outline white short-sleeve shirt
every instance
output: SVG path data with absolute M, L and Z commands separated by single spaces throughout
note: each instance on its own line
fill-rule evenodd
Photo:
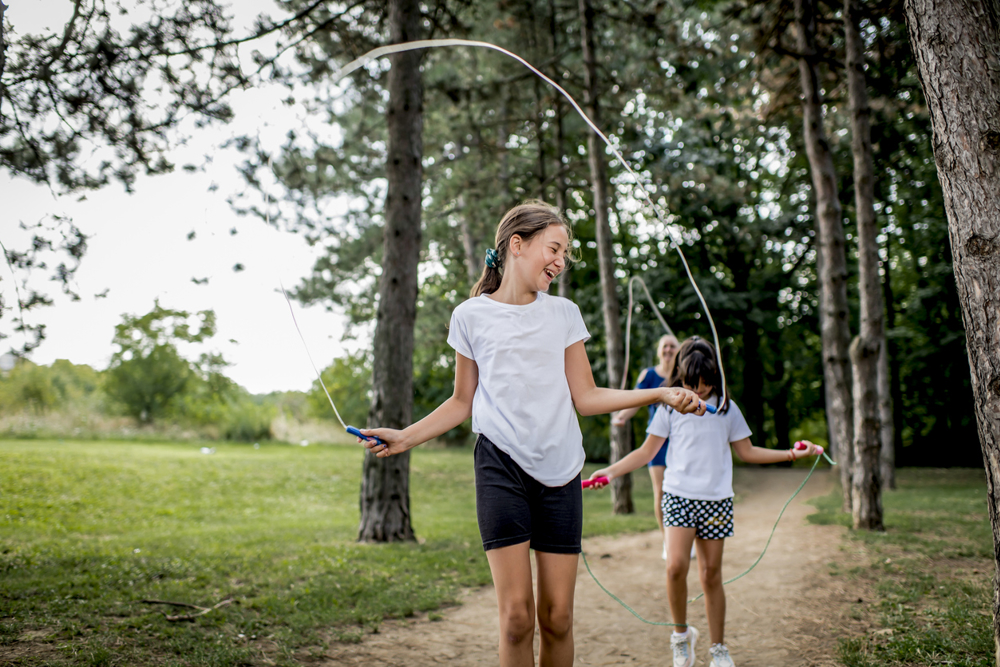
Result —
M 690 499 L 707 500 L 721 500 L 733 497 L 732 480 L 733 468 L 730 444 L 751 436 L 751 430 L 736 403 L 730 399 L 728 410 L 723 414 L 707 413 L 701 417 L 691 414 L 681 414 L 670 408 L 657 410 L 647 429 L 647 433 L 669 439 L 663 485 L 664 492 Z
M 590 337 L 577 305 L 566 299 L 538 292 L 536 300 L 528 305 L 504 304 L 484 295 L 467 300 L 453 311 L 447 343 L 458 352 L 477 363 L 479 378 L 473 402 L 472 430 L 486 437 L 507 454 L 529 475 L 548 487 L 562 486 L 574 479 L 581 470 L 585 459 L 580 428 L 565 372 L 565 349 Z

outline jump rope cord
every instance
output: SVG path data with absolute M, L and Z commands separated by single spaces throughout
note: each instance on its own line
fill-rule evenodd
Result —
M 638 175 L 615 147 L 610 140 L 588 116 L 572 96 L 557 83 L 522 57 L 494 44 L 480 41 L 459 39 L 432 39 L 389 45 L 374 49 L 349 63 L 333 75 L 331 83 L 335 83 L 374 60 L 392 54 L 422 49 L 453 46 L 464 46 L 490 49 L 501 53 L 519 62 L 559 92 L 571 105 L 585 122 L 602 140 L 619 162 L 632 177 L 632 188 L 641 192 L 643 198 L 668 232 L 671 244 L 678 254 L 688 279 L 706 315 L 712 332 L 721 379 L 723 405 L 727 397 L 728 388 L 721 358 L 721 346 L 716 326 L 706 301 L 694 278 L 673 226 L 666 218 L 661 208 L 653 201 Z M 627 370 L 633 300 L 632 289 L 635 280 L 639 281 L 655 313 L 667 332 L 672 333 L 641 278 L 633 277 L 629 282 L 629 304 L 627 318 L 626 358 L 624 366 Z M 728 584 L 744 576 L 754 569 L 766 552 L 778 523 L 788 505 L 798 494 L 811 476 L 819 461 L 818 456 L 809 473 L 795 492 L 784 505 L 772 529 L 764 549 L 756 561 L 746 571 L 723 583 Z M 681 625 L 672 623 L 651 622 L 643 618 L 619 598 L 605 588 L 594 575 L 584 553 L 583 558 L 588 571 L 599 587 L 640 620 L 650 625 Z M 343 423 L 314 363 L 313 367 L 339 420 Z M 296 321 L 295 326 L 312 362 L 304 337 Z M 288 295 L 282 286 L 282 292 L 295 319 Z M 825 453 L 824 458 L 834 464 Z M 623 378 L 623 389 L 627 379 Z M 689 602 L 696 601 L 700 595 Z
M 633 286 L 636 281 L 642 286 L 648 301 L 657 318 L 668 335 L 674 336 L 674 333 L 665 320 L 655 302 L 652 298 L 648 289 L 641 277 L 634 276 L 629 280 L 628 287 L 628 300 L 626 326 L 625 355 L 622 378 L 621 380 L 620 389 L 624 390 L 628 381 L 628 376 L 630 349 L 630 342 L 633 308 Z
M 809 472 L 796 490 L 785 503 L 773 525 L 767 540 L 761 553 L 749 568 L 740 574 L 724 582 L 724 586 L 734 582 L 750 573 L 761 561 L 766 553 L 778 525 L 785 511 L 794 498 L 800 493 L 812 475 L 821 458 L 817 456 Z M 617 602 L 639 620 L 644 623 L 656 626 L 667 626 L 686 627 L 687 624 L 651 621 L 644 618 L 631 607 L 610 591 L 597 579 L 590 566 L 585 553 L 582 553 L 583 561 L 588 572 L 594 581 L 606 594 Z M 695 602 L 703 597 L 704 593 L 688 600 L 689 604 Z M 824 453 L 822 457 L 829 461 L 832 466 L 837 464 Z
M 341 417 L 333 400 L 323 381 L 321 373 L 315 363 L 310 352 L 308 345 L 297 321 L 291 301 L 280 280 L 279 281 L 279 286 L 288 306 L 295 328 L 303 344 L 307 356 L 311 365 L 315 372 L 319 382 L 336 416 L 342 427 L 346 430 L 347 426 Z M 270 226 L 270 194 L 265 186 L 265 217 L 268 228 Z M 268 156 L 268 170 L 273 172 L 272 158 Z
M 654 202 L 639 176 L 600 128 L 591 120 L 573 97 L 557 83 L 522 57 L 490 42 L 460 39 L 430 39 L 383 46 L 370 51 L 346 65 L 333 75 L 331 83 L 336 82 L 374 60 L 391 54 L 423 49 L 453 46 L 464 46 L 494 50 L 516 60 L 555 89 L 568 101 L 594 133 L 601 138 L 619 162 L 632 177 L 632 189 L 638 191 L 668 232 L 672 246 L 677 252 L 690 283 L 707 317 L 715 344 L 716 356 L 721 377 L 722 393 L 720 406 L 726 403 L 728 388 L 721 358 L 721 347 L 717 330 L 709 308 L 703 295 L 694 278 L 676 232 L 659 206 Z M 665 321 L 660 317 L 661 321 L 669 332 Z

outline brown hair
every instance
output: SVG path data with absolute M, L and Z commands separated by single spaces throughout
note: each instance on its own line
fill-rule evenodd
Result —
M 700 380 L 704 380 L 705 384 L 712 386 L 717 393 L 721 391 L 721 377 L 714 346 L 698 336 L 693 336 L 682 343 L 676 357 L 674 368 L 670 380 L 670 386 L 679 387 L 686 384 L 690 387 L 697 387 Z M 728 396 L 725 405 L 717 405 L 719 413 L 725 413 L 728 409 Z
M 495 267 L 485 266 L 480 278 L 472 288 L 470 296 L 475 297 L 485 294 L 492 294 L 500 287 L 504 267 L 506 263 L 510 239 L 517 234 L 523 241 L 527 241 L 540 232 L 555 224 L 564 225 L 572 244 L 572 231 L 569 224 L 557 208 L 539 200 L 529 200 L 509 210 L 502 218 L 497 229 L 494 248 L 496 252 Z M 566 261 L 571 261 L 568 247 Z

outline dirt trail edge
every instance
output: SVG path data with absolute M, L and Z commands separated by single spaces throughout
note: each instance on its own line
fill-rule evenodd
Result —
M 726 641 L 739 667 L 834 666 L 839 610 L 847 594 L 840 580 L 830 576 L 827 564 L 838 558 L 843 528 L 808 524 L 804 518 L 814 510 L 803 501 L 829 492 L 833 481 L 828 471 L 817 472 L 786 511 L 763 560 L 749 575 L 727 586 L 727 616 Z M 441 621 L 418 619 L 384 622 L 378 634 L 366 636 L 359 645 L 333 644 L 317 662 L 327 665 L 364 665 L 368 667 L 421 667 L 435 665 L 497 665 L 498 624 L 494 589 L 490 586 L 465 592 L 460 606 L 443 610 Z M 669 628 L 644 625 L 597 587 L 580 560 L 575 609 L 576 665 L 669 665 Z M 665 589 L 665 569 L 657 530 L 646 533 L 584 540 L 584 550 L 595 574 L 603 584 L 648 620 L 669 621 Z M 803 469 L 739 469 L 736 478 L 736 534 L 726 542 L 723 573 L 727 580 L 747 569 L 761 552 L 780 509 L 807 474 Z M 697 649 L 697 665 L 707 665 L 708 635 L 703 600 L 690 605 L 689 622 L 703 633 Z M 701 592 L 695 567 L 688 576 L 691 596 Z

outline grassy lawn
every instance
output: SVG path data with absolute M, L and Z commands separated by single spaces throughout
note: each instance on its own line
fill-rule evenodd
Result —
M 217 445 L 214 455 L 202 455 L 199 444 L 141 444 L 114 442 L 0 441 L 0 663 L 16 665 L 217 665 L 294 664 L 333 641 L 357 641 L 387 617 L 406 617 L 453 603 L 460 588 L 491 581 L 476 526 L 471 449 L 416 450 L 412 458 L 411 507 L 419 544 L 363 545 L 355 543 L 363 450 L 358 446 Z M 634 474 L 637 515 L 611 518 L 609 493 L 585 494 L 585 536 L 654 528 L 648 475 Z M 188 614 L 196 610 L 141 602 L 146 599 L 185 602 L 207 607 L 231 597 L 233 602 L 190 622 L 167 622 L 164 614 Z
M 840 660 L 849 667 L 888 667 L 937 664 L 970 667 L 989 667 L 993 666 L 992 611 L 993 542 L 986 501 L 985 477 L 982 470 L 952 469 L 902 469 L 897 472 L 898 490 L 884 494 L 886 533 L 851 532 L 849 538 L 863 545 L 867 565 L 842 572 L 836 563 L 831 563 L 831 574 L 856 577 L 875 593 L 876 601 L 853 605 L 851 617 L 869 622 L 874 628 L 870 634 L 840 641 Z M 839 491 L 814 502 L 820 511 L 809 517 L 814 523 L 850 525 L 850 517 L 839 512 L 841 497 Z

